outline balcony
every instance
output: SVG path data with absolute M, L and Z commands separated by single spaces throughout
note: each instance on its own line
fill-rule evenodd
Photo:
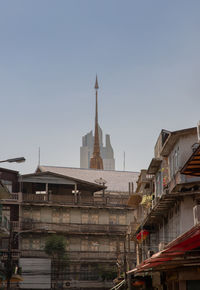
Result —
M 82 206 L 103 207 L 128 207 L 127 205 L 128 197 L 110 196 L 103 197 L 101 196 L 96 197 L 90 196 L 92 197 L 84 196 L 76 197 L 73 195 L 66 195 L 48 194 L 50 195 L 44 194 L 31 194 L 27 193 L 27 194 L 23 193 L 22 199 L 24 203 L 30 203 L 53 204 L 75 206 Z
M 86 233 L 95 234 L 114 234 L 123 235 L 125 234 L 127 230 L 127 226 L 125 225 L 121 225 L 99 224 L 89 224 L 67 223 L 54 223 L 38 222 L 31 220 L 27 220 L 29 221 L 23 221 L 21 224 L 21 230 L 45 231 L 50 232 L 61 232 L 73 234 L 88 234 Z
M 7 260 L 8 256 L 8 249 L 1 248 L 0 250 L 1 256 L 1 260 L 5 260 L 3 261 Z M 19 259 L 20 255 L 20 254 L 19 250 L 15 249 L 12 249 L 11 251 L 12 259 L 16 260 Z
M 112 252 L 108 251 L 70 251 L 66 253 L 70 261 L 92 261 L 96 262 L 103 261 L 112 262 L 116 262 L 117 258 L 118 260 L 122 260 L 124 259 L 124 255 L 125 254 L 121 253 L 120 254 L 115 251 Z M 21 253 L 21 257 L 26 257 L 26 258 L 30 257 L 41 258 L 46 258 L 49 256 L 42 250 L 22 250 Z M 129 259 L 134 259 L 135 257 L 135 253 L 130 253 L 129 255 Z
M 179 185 L 186 183 L 187 183 L 191 184 L 196 182 L 200 182 L 200 177 L 194 176 L 189 176 L 181 174 L 180 171 L 177 171 L 171 179 L 168 185 L 169 191 L 169 192 L 174 191 L 176 191 L 176 186 Z
M 9 198 L 3 199 L 1 201 L 2 204 L 11 204 L 20 202 L 22 199 L 22 193 L 20 192 L 16 193 L 10 193 L 10 194 Z
M 138 179 L 138 183 L 143 183 L 141 182 L 145 183 L 148 183 L 152 181 L 153 175 L 149 174 L 147 174 L 147 170 L 141 170 L 141 173 Z

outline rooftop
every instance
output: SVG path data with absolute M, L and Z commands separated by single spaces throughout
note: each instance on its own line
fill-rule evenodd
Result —
M 120 171 L 100 170 L 92 169 L 88 169 L 72 168 L 68 167 L 46 166 L 38 166 L 36 172 L 50 172 L 77 179 L 89 182 L 94 183 L 99 179 L 101 178 L 106 181 L 105 186 L 107 187 L 106 191 L 119 192 L 128 192 L 129 190 L 129 183 L 133 183 L 134 187 L 135 190 L 136 186 L 136 182 L 138 178 L 140 172 Z

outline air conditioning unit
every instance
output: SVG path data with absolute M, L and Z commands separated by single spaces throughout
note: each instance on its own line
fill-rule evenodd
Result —
M 196 205 L 193 207 L 193 211 L 194 225 L 195 225 L 199 223 L 200 223 L 200 205 Z
M 148 259 L 149 258 L 154 254 L 154 251 L 150 250 L 148 250 L 147 255 Z
M 200 144 L 200 120 L 197 125 L 197 135 L 198 141 Z
M 158 246 L 159 252 L 163 250 L 164 250 L 164 249 L 166 245 L 167 244 L 163 241 L 159 243 Z
M 63 286 L 64 289 L 68 288 L 68 290 L 71 286 L 71 285 L 70 281 L 64 281 Z

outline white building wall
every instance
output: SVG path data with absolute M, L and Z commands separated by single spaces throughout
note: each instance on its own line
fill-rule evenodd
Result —
M 182 201 L 178 202 L 173 208 L 169 209 L 169 211 L 168 216 L 162 219 L 162 223 L 161 224 L 158 231 L 158 244 L 162 242 L 166 244 L 172 241 L 182 234 L 189 230 L 190 228 L 194 226 L 193 211 L 193 207 L 195 206 L 195 202 L 192 197 L 188 196 L 185 196 Z
M 187 196 L 189 197 L 185 197 L 183 201 L 181 201 L 180 210 L 180 234 L 181 234 L 187 231 L 193 227 L 194 225 L 193 211 L 193 207 L 194 207 L 196 203 L 193 199 L 194 198 Z
M 191 134 L 189 135 L 181 136 L 170 153 L 168 157 L 169 169 L 169 177 L 170 179 L 173 177 L 174 173 L 181 169 L 192 154 L 192 145 L 197 142 L 197 135 L 195 134 Z M 175 157 L 175 154 L 177 154 L 177 164 L 176 168 L 173 169 L 173 161 Z M 186 180 L 187 177 L 183 176 L 181 178 Z

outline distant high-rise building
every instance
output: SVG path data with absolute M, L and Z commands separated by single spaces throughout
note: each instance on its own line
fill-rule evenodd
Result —
M 102 130 L 99 125 L 98 129 L 99 133 L 99 136 L 100 154 L 103 160 L 103 169 L 106 170 L 115 170 L 115 162 L 113 149 L 111 145 L 110 139 L 110 135 L 106 134 L 105 140 L 105 146 L 103 146 L 102 134 Z M 82 145 L 80 148 L 80 168 L 90 168 L 90 160 L 93 154 L 94 142 L 94 138 L 93 133 L 91 130 L 90 132 L 83 136 L 82 139 Z
M 98 87 L 99 89 L 98 83 L 97 76 L 96 79 L 95 86 L 96 94 L 96 98 L 95 121 L 95 127 L 94 136 L 92 131 L 91 131 L 82 138 L 82 146 L 80 149 L 80 167 L 83 168 L 101 169 L 108 170 L 115 170 L 115 161 L 114 156 L 113 149 L 110 142 L 110 136 L 106 134 L 106 143 L 104 147 L 103 144 L 102 135 L 102 131 L 98 123 Z

